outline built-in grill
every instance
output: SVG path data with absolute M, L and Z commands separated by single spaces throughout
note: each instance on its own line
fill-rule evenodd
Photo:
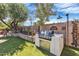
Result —
M 39 37 L 44 39 L 51 40 L 51 38 L 54 34 L 54 31 L 41 31 L 39 35 Z

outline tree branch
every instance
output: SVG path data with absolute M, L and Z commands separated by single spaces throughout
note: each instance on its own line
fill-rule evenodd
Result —
M 6 22 L 1 19 L 0 20 L 0 21 L 10 28 L 11 28 Z

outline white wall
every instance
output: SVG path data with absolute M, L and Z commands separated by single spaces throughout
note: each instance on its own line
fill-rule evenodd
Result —
M 63 43 L 64 39 L 63 41 L 63 35 L 61 34 L 57 34 L 59 35 L 52 36 L 52 38 L 50 46 L 50 52 L 55 55 L 60 56 L 64 46 L 64 41 Z
M 38 47 L 40 47 L 40 39 L 38 34 L 36 34 L 35 37 L 35 45 Z

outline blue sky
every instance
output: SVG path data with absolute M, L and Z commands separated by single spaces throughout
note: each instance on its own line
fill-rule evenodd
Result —
M 65 22 L 66 21 L 66 17 L 65 14 L 68 13 L 69 13 L 69 20 L 79 19 L 79 3 L 54 3 L 54 7 L 51 9 L 55 11 L 57 15 L 53 16 L 50 16 L 49 18 L 49 22 L 46 22 L 46 24 L 54 23 L 59 22 Z M 38 20 L 40 19 L 34 17 L 36 16 L 34 14 L 36 9 L 34 5 L 32 4 L 26 4 L 25 3 L 26 7 L 28 7 L 30 14 L 31 18 L 32 16 L 32 21 L 33 23 L 37 21 Z M 26 26 L 30 26 L 31 24 L 32 23 L 28 20 L 27 20 L 24 25 Z M 62 19 L 57 19 L 58 15 L 62 16 Z

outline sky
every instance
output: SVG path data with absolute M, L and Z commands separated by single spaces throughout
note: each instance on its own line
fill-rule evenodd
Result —
M 67 18 L 66 16 L 67 12 L 69 15 L 69 19 L 70 21 L 75 19 L 79 19 L 79 3 L 54 3 L 54 7 L 52 9 L 55 13 L 56 11 L 56 15 L 52 16 L 49 17 L 49 22 L 44 23 L 47 24 L 60 22 L 66 22 Z M 29 3 L 28 3 L 26 4 L 25 4 L 27 8 L 28 8 L 30 12 L 29 16 L 33 17 L 32 18 L 32 23 L 37 22 L 35 21 L 39 20 L 39 18 L 35 18 L 35 15 L 34 14 L 36 9 L 34 5 Z M 31 26 L 31 22 L 28 20 L 23 24 L 26 26 Z M 61 19 L 57 19 L 57 18 L 59 14 L 62 18 Z

